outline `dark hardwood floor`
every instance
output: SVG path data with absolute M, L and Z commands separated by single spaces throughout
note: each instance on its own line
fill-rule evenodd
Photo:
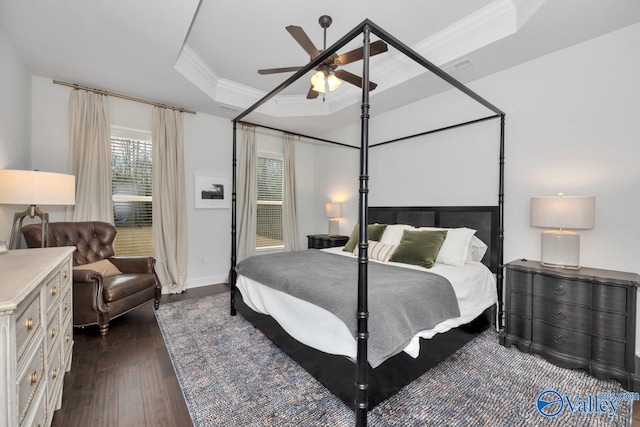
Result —
M 131 427 L 153 426 L 182 427 L 193 426 L 176 376 L 153 312 L 152 302 L 130 312 L 110 322 L 110 330 L 107 336 L 101 337 L 97 326 L 74 329 L 74 340 L 72 370 L 65 375 L 62 408 L 55 413 L 52 425 L 58 427 L 84 427 L 88 426 Z M 161 304 L 228 291 L 228 286 L 222 284 L 190 289 L 179 295 L 163 295 Z

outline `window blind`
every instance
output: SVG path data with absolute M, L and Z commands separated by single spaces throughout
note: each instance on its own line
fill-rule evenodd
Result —
M 112 156 L 112 177 L 114 220 L 118 233 L 114 246 L 117 255 L 128 256 L 154 256 L 152 225 L 152 146 L 150 141 L 146 141 L 112 136 L 111 140 Z
M 283 191 L 283 160 L 277 159 L 258 156 L 257 189 L 257 213 L 256 248 L 277 247 L 284 247 L 283 234 L 282 205 Z

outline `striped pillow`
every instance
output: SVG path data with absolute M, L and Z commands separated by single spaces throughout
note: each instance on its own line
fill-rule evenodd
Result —
M 383 262 L 388 262 L 397 246 L 398 245 L 385 244 L 375 241 L 368 240 L 368 253 L 369 259 L 371 259 Z M 354 255 L 359 256 L 359 249 L 357 245 L 353 252 Z

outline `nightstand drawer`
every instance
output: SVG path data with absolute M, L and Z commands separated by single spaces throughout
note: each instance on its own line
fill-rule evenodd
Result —
M 512 291 L 518 292 L 524 294 L 531 294 L 532 290 L 532 275 L 519 271 L 509 270 L 507 271 L 508 281 L 509 285 Z
M 513 314 L 508 317 L 509 327 L 509 333 L 523 338 L 527 340 L 531 340 L 531 320 Z
M 625 357 L 627 350 L 627 348 L 624 342 L 616 341 L 595 337 L 592 340 L 592 359 L 623 368 L 625 367 Z
M 623 287 L 615 286 L 593 285 L 593 307 L 597 309 L 621 313 L 626 313 L 627 305 L 626 303 L 628 298 L 627 288 Z
M 631 337 L 628 337 L 626 332 L 627 328 L 626 321 L 627 319 L 625 315 L 621 314 L 596 311 L 592 311 L 592 333 L 597 336 L 620 340 L 627 340 Z
M 582 282 L 570 280 L 565 280 L 548 276 L 534 275 L 533 295 L 542 297 L 560 302 L 583 305 L 589 307 L 591 300 L 591 287 Z
M 521 293 L 512 292 L 510 295 L 510 312 L 516 314 L 530 317 L 533 315 L 530 297 L 531 296 L 519 294 Z
M 319 249 L 335 247 L 344 246 L 347 242 L 349 240 L 349 236 L 320 234 L 316 235 L 308 235 L 308 249 Z
M 567 354 L 571 354 L 587 358 L 590 358 L 590 336 L 587 334 L 566 329 L 554 327 L 545 323 L 534 321 L 533 326 L 532 341 L 544 344 L 545 346 L 553 348 L 562 353 Z
M 43 382 L 43 377 L 45 370 L 44 362 L 45 358 L 44 353 L 45 351 L 43 342 L 41 342 L 36 352 L 32 354 L 32 357 L 21 378 L 18 379 L 17 384 L 19 422 L 21 425 L 38 388 Z
M 590 320 L 591 312 L 587 307 L 569 305 L 548 300 L 538 297 L 533 297 L 533 315 L 534 319 L 550 322 L 561 328 L 568 328 L 584 332 L 589 333 L 591 322 Z

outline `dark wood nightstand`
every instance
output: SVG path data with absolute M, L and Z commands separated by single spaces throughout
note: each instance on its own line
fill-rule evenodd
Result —
M 321 249 L 326 248 L 344 246 L 347 242 L 350 236 L 321 234 L 315 235 L 308 235 L 308 249 Z
M 543 267 L 536 261 L 519 260 L 506 264 L 505 315 L 505 329 L 500 335 L 500 344 L 509 347 L 515 344 L 521 351 L 539 354 L 552 363 L 565 368 L 580 368 L 601 379 L 617 379 L 626 390 L 640 391 L 640 377 L 636 376 L 635 344 L 637 288 L 640 284 L 640 275 L 636 274 L 582 267 L 576 270 Z

